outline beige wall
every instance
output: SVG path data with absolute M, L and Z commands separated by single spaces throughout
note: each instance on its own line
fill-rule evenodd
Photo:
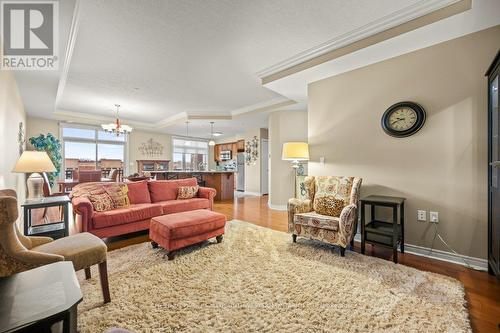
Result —
M 130 162 L 129 173 L 131 174 L 137 172 L 137 164 L 136 160 L 146 160 L 150 159 L 155 160 L 172 160 L 172 139 L 171 135 L 147 132 L 138 130 L 135 130 L 130 133 L 129 142 L 129 164 Z M 163 153 L 162 155 L 153 157 L 148 157 L 147 155 L 143 155 L 139 150 L 139 148 L 142 144 L 147 142 L 151 137 L 154 141 L 158 142 L 164 146 Z
M 452 248 L 462 254 L 486 259 L 487 247 L 487 84 L 484 74 L 497 51 L 500 40 L 500 26 L 486 30 L 313 83 L 309 86 L 308 133 L 312 160 L 309 166 L 309 175 L 354 175 L 363 177 L 362 195 L 377 194 L 393 195 L 406 197 L 406 239 L 409 244 L 430 247 L 434 233 L 431 223 L 416 221 L 416 209 L 440 212 L 439 231 Z M 396 102 L 405 100 L 415 101 L 423 105 L 427 112 L 427 123 L 416 135 L 403 139 L 392 138 L 384 133 L 380 125 L 381 116 L 387 107 Z M 437 241 L 435 247 L 442 250 L 448 250 Z M 318 163 L 320 156 L 325 156 L 325 165 Z
M 21 174 L 13 173 L 12 170 L 19 156 L 19 148 L 18 139 L 19 123 L 22 121 L 26 129 L 26 117 L 22 101 L 20 97 L 16 82 L 11 71 L 0 70 L 0 189 L 15 189 L 18 195 L 19 203 L 23 203 L 26 195 L 25 180 L 25 175 Z
M 270 114 L 269 119 L 269 141 L 270 163 L 269 168 L 270 172 L 269 179 L 270 184 L 269 189 L 269 204 L 275 208 L 286 208 L 286 204 L 289 198 L 292 198 L 294 194 L 294 172 L 289 161 L 284 161 L 281 159 L 283 143 L 290 141 L 303 141 L 307 142 L 307 124 L 308 118 L 307 111 L 277 111 Z
M 27 140 L 31 137 L 40 135 L 41 134 L 47 135 L 49 133 L 53 134 L 55 137 L 60 138 L 59 121 L 28 116 L 26 122 L 27 120 L 26 133 L 26 138 Z M 28 149 L 31 149 L 31 144 L 30 146 L 28 142 Z

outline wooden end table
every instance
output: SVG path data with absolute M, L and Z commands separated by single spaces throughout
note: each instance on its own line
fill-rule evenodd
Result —
M 72 262 L 57 262 L 6 277 L 0 278 L 0 333 L 21 332 L 45 332 L 55 323 L 63 320 L 63 333 L 77 333 L 77 306 L 82 300 L 82 295 Z
M 361 253 L 365 255 L 365 246 L 366 242 L 377 245 L 389 247 L 393 249 L 393 259 L 394 263 L 398 263 L 398 255 L 397 248 L 399 243 L 401 252 L 404 253 L 404 206 L 405 198 L 388 196 L 371 195 L 360 200 L 361 224 Z M 388 207 L 392 208 L 392 222 L 381 221 L 376 219 L 375 208 L 376 206 Z M 365 205 L 370 205 L 370 221 L 366 223 Z
M 67 195 L 61 196 L 45 197 L 38 199 L 34 199 L 28 200 L 22 205 L 24 213 L 24 234 L 27 236 L 47 236 L 55 239 L 68 236 L 69 234 L 69 206 L 70 200 Z M 32 210 L 43 208 L 45 209 L 50 207 L 61 207 L 63 220 L 37 225 L 32 225 Z

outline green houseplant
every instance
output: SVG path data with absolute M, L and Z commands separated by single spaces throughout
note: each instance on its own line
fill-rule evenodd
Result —
M 48 155 L 53 163 L 57 171 L 52 173 L 48 173 L 48 176 L 51 187 L 53 186 L 57 178 L 60 173 L 62 164 L 62 156 L 61 151 L 62 147 L 59 139 L 57 139 L 53 134 L 49 133 L 46 136 L 42 134 L 30 138 L 29 141 L 32 146 L 38 151 L 45 151 Z

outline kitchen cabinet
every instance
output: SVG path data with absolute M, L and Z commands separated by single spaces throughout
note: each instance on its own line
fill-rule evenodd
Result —
M 238 140 L 236 144 L 237 150 L 237 152 L 244 152 L 245 150 L 245 140 Z
M 217 163 L 222 161 L 221 156 L 221 152 L 226 151 L 231 151 L 231 159 L 235 159 L 238 151 L 237 144 L 236 142 L 229 142 L 231 143 L 226 143 L 216 144 L 214 147 L 214 159 Z

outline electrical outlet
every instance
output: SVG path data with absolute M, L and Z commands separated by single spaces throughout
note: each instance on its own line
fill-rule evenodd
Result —
M 418 210 L 417 213 L 417 220 L 420 221 L 425 221 L 423 222 L 427 221 L 427 212 L 424 210 Z
M 430 212 L 430 222 L 433 223 L 438 223 L 439 221 L 439 216 L 438 212 Z

